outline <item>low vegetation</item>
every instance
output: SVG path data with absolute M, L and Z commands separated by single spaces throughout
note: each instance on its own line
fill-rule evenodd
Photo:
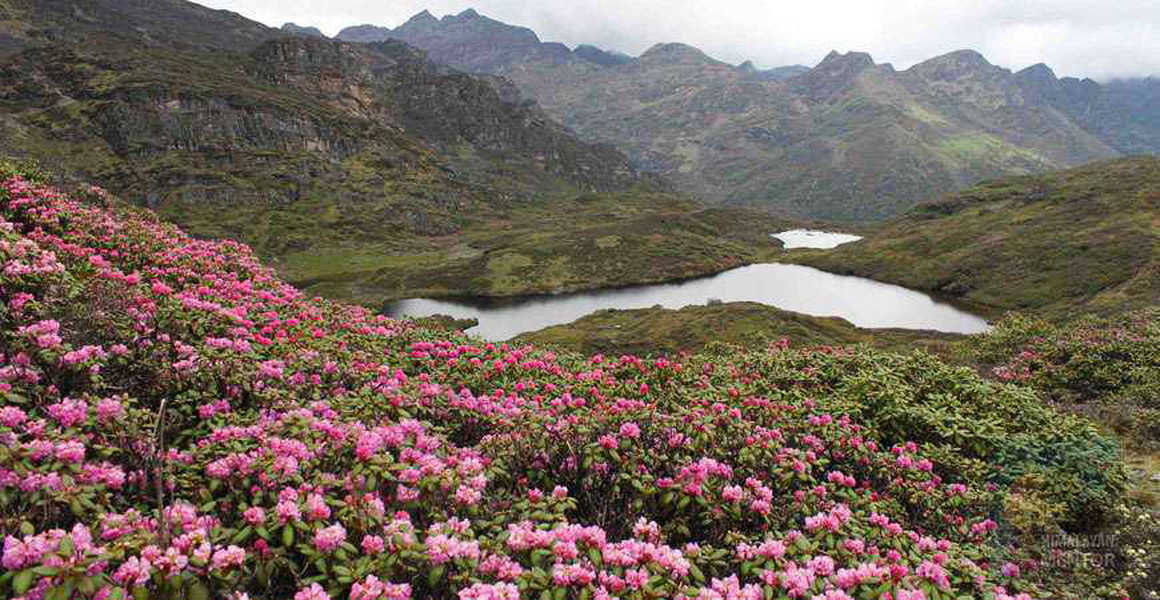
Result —
M 1090 316 L 1063 325 L 1015 314 L 1003 319 L 990 334 L 974 338 L 966 347 L 966 355 L 997 379 L 1021 382 L 1040 391 L 1050 400 L 1058 405 L 1101 414 L 1126 438 L 1142 448 L 1160 449 L 1160 308 L 1151 308 L 1110 318 Z
M 629 310 L 610 309 L 597 312 L 570 323 L 551 327 L 519 336 L 516 341 L 561 347 L 583 353 L 626 354 L 668 356 L 697 351 L 714 342 L 754 348 L 785 342 L 796 348 L 845 345 L 865 343 L 881 348 L 904 351 L 920 348 L 943 355 L 963 336 L 935 332 L 897 329 L 861 329 L 840 318 L 811 316 L 782 310 L 764 304 L 749 302 L 711 302 L 704 306 L 689 306 L 676 310 L 659 307 Z
M 462 218 L 462 229 L 447 236 L 413 236 L 401 231 L 379 243 L 350 242 L 321 223 L 303 225 L 316 241 L 308 250 L 273 255 L 272 264 L 291 281 L 305 290 L 374 307 L 386 300 L 409 297 L 478 295 L 501 296 L 558 292 L 656 282 L 706 275 L 765 259 L 782 252 L 767 234 L 788 223 L 748 209 L 706 208 L 674 194 L 641 189 L 625 192 L 592 193 L 516 205 L 502 211 L 484 211 Z M 211 221 L 208 214 L 198 223 Z

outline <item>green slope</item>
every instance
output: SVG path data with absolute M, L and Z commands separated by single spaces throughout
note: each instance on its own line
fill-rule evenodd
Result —
M 659 308 L 599 311 L 570 323 L 551 327 L 519 336 L 516 340 L 541 345 L 553 345 L 584 353 L 655 355 L 673 355 L 684 351 L 695 352 L 713 343 L 721 343 L 757 348 L 786 339 L 791 346 L 801 348 L 866 343 L 882 348 L 906 351 L 919 347 L 939 353 L 964 336 L 926 331 L 910 331 L 898 329 L 861 329 L 840 318 L 816 317 L 782 310 L 753 302 L 736 302 L 701 306 L 688 306 L 678 310 Z
M 1012 309 L 1061 318 L 1079 312 L 1111 313 L 1158 303 L 1160 291 L 1160 158 L 1137 157 L 1107 161 L 1038 176 L 1008 178 L 991 181 L 920 206 L 860 241 L 826 252 L 793 253 L 789 259 L 839 273 L 853 274 L 949 295 L 980 306 L 995 315 Z

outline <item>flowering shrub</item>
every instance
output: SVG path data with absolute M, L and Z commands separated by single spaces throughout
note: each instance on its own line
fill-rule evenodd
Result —
M 999 322 L 993 331 L 973 342 L 969 349 L 970 357 L 997 379 L 1022 383 L 1041 391 L 1051 400 L 1069 408 L 1082 407 L 1113 424 L 1133 445 L 1147 449 L 1160 448 L 1160 309 L 1153 307 L 1113 318 L 1086 316 L 1064 326 L 1020 315 L 1012 315 Z
M 1033 569 L 1012 570 L 1017 551 L 998 541 L 996 517 L 1005 489 L 998 457 L 1030 470 L 1040 457 L 1007 455 L 1001 439 L 1102 441 L 1088 427 L 1032 405 L 1018 405 L 979 425 L 952 421 L 955 414 L 982 419 L 1013 392 L 921 356 L 897 360 L 865 349 L 706 354 L 681 360 L 561 356 L 531 347 L 486 344 L 458 334 L 431 330 L 302 294 L 279 281 L 239 243 L 195 241 L 144 212 L 122 207 L 94 188 L 77 199 L 13 176 L 0 189 L 0 524 L 4 537 L 0 590 L 19 598 L 240 597 L 360 600 L 418 598 L 638 598 L 874 600 L 1044 598 Z M 1099 470 L 1107 465 L 1071 457 L 1059 472 Z

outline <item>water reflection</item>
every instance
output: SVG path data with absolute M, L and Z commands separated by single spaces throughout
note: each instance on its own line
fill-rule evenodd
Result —
M 673 309 L 717 299 L 725 302 L 749 301 L 762 303 L 783 309 L 818 316 L 839 316 L 860 327 L 892 327 L 962 333 L 978 333 L 988 329 L 985 320 L 920 292 L 863 278 L 838 275 L 804 266 L 781 264 L 758 264 L 738 268 L 708 277 L 675 283 L 638 286 L 561 295 L 549 295 L 500 299 L 477 298 L 435 299 L 410 299 L 389 303 L 383 307 L 386 315 L 420 317 L 442 313 L 457 318 L 477 318 L 479 325 L 467 331 L 489 340 L 506 340 L 518 334 L 572 321 L 598 310 L 646 308 L 658 305 Z

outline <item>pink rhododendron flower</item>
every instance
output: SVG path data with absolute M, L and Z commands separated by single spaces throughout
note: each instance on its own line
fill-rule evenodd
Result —
M 316 532 L 313 539 L 313 544 L 319 551 L 326 552 L 330 552 L 336 549 L 346 538 L 346 529 L 340 524 L 335 524 L 317 531 Z
M 307 587 L 301 589 L 294 595 L 294 600 L 331 600 L 331 598 L 322 587 L 315 583 L 314 583 Z

